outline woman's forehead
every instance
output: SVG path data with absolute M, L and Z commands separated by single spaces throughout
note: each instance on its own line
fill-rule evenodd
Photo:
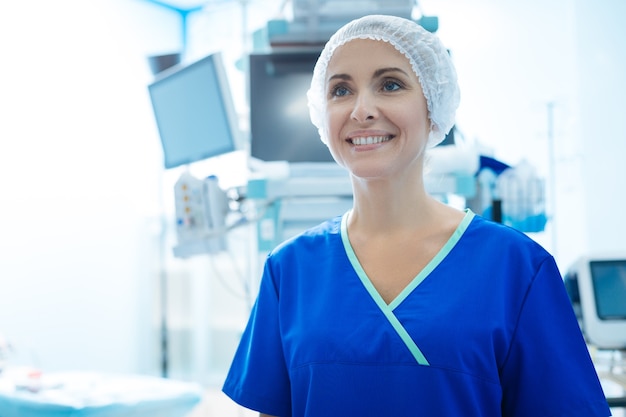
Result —
M 365 66 L 372 68 L 381 67 L 396 67 L 402 69 L 409 74 L 415 75 L 410 62 L 408 58 L 388 42 L 380 40 L 364 39 L 353 39 L 337 47 L 334 51 L 331 57 L 326 70 L 326 80 L 338 73 L 348 73 L 356 70 L 361 69 Z
M 382 40 L 364 39 L 356 38 L 338 46 L 334 51 L 330 60 L 329 67 L 333 62 L 337 62 L 337 57 L 344 57 L 347 55 L 355 55 L 364 61 L 372 58 L 372 55 L 385 55 L 391 58 L 402 59 L 400 60 L 406 61 L 406 65 L 410 65 L 408 58 L 401 53 L 390 43 Z

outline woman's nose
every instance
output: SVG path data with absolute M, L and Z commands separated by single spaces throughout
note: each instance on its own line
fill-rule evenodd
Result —
M 375 98 L 370 94 L 361 94 L 357 96 L 355 101 L 353 110 L 351 114 L 352 119 L 357 121 L 362 122 L 375 119 L 378 115 L 378 111 L 376 105 Z

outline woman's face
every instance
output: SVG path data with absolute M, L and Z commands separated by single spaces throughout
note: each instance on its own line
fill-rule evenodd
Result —
M 328 145 L 336 161 L 347 168 L 357 177 L 370 178 L 388 177 L 403 174 L 421 173 L 424 151 L 428 138 L 430 125 L 426 101 L 418 79 L 407 58 L 388 43 L 383 41 L 356 39 L 338 47 L 328 65 L 326 75 L 326 90 Z

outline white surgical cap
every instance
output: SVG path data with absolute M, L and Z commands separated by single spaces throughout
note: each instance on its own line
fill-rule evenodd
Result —
M 315 66 L 310 88 L 307 93 L 311 121 L 317 127 L 322 141 L 327 144 L 328 140 L 324 114 L 326 107 L 326 70 L 334 51 L 340 46 L 354 39 L 368 39 L 388 42 L 406 56 L 419 80 L 426 100 L 431 124 L 428 146 L 433 147 L 441 142 L 454 124 L 456 110 L 460 100 L 460 95 L 455 68 L 447 51 L 437 36 L 427 31 L 415 22 L 404 18 L 384 15 L 370 15 L 352 21 L 338 30 L 326 44 Z

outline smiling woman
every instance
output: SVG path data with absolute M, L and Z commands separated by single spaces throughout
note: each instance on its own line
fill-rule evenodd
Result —
M 325 144 L 327 140 L 324 121 L 327 95 L 326 86 L 329 61 L 334 55 L 337 49 L 349 40 L 364 39 L 382 39 L 394 47 L 395 53 L 399 53 L 410 59 L 404 61 L 404 65 L 409 64 L 412 71 L 407 71 L 418 76 L 424 95 L 427 100 L 430 120 L 435 128 L 431 131 L 430 146 L 434 146 L 443 139 L 454 123 L 455 113 L 460 101 L 460 96 L 455 68 L 451 63 L 449 54 L 436 36 L 425 36 L 428 32 L 413 22 L 403 18 L 396 26 L 387 27 L 385 37 L 379 36 L 371 37 L 363 27 L 356 26 L 352 27 L 347 26 L 342 29 L 342 36 L 336 36 L 330 40 L 320 55 L 318 63 L 315 67 L 311 87 L 307 93 L 309 101 L 311 120 L 318 127 L 321 139 Z M 386 70 L 387 64 L 377 69 L 379 73 Z M 405 31 L 405 35 L 395 36 L 397 32 Z M 369 58 L 363 62 L 370 61 L 369 50 L 365 56 Z M 445 65 L 439 65 L 440 61 L 449 64 Z
M 336 49 L 327 69 L 327 95 L 325 129 L 329 147 L 336 161 L 347 168 L 356 177 L 371 177 L 396 174 L 409 175 L 418 178 L 423 164 L 422 157 L 429 137 L 430 127 L 427 105 L 419 80 L 406 57 L 388 43 L 365 39 L 357 39 Z M 362 57 L 365 53 L 370 59 L 364 62 Z
M 397 17 L 374 15 L 352 21 L 332 36 L 317 61 L 308 96 L 312 120 L 337 162 L 350 172 L 353 191 L 353 209 L 279 245 L 267 257 L 259 294 L 222 390 L 241 405 L 271 416 L 407 416 L 411 415 L 504 417 L 569 416 L 586 417 L 611 415 L 553 257 L 530 238 L 512 229 L 487 221 L 468 210 L 460 211 L 439 202 L 425 191 L 423 173 L 424 152 L 442 140 L 453 124 L 459 97 L 455 68 L 439 39 L 412 21 Z

